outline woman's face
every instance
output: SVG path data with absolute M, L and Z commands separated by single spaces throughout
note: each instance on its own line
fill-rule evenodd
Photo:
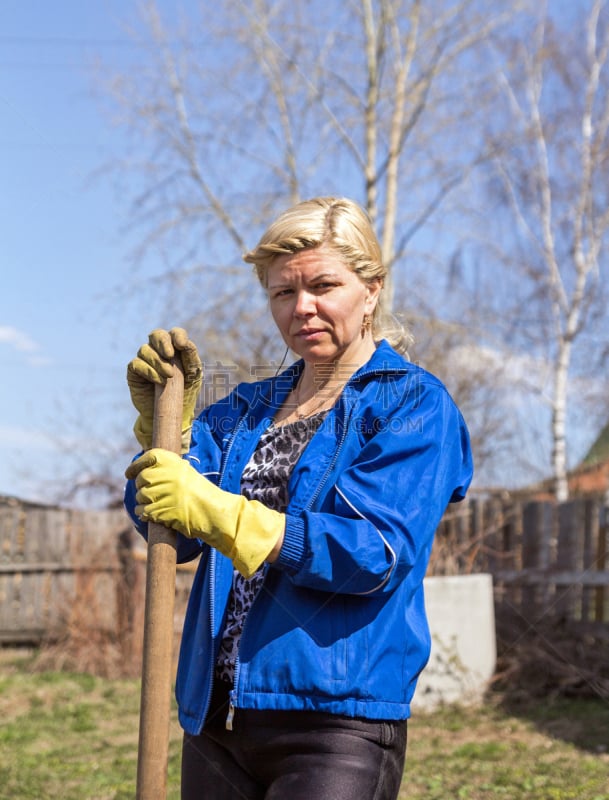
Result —
M 366 285 L 331 249 L 321 246 L 277 257 L 269 268 L 267 275 L 267 288 L 272 316 L 284 340 L 291 350 L 311 364 L 339 362 L 360 365 L 366 361 L 374 347 L 370 334 L 362 338 L 362 322 L 365 315 L 371 315 L 376 305 L 381 286 L 379 281 Z

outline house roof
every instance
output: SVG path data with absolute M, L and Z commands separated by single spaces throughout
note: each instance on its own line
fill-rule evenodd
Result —
M 591 466 L 600 462 L 609 461 L 609 423 L 607 423 L 600 433 L 596 440 L 592 445 L 582 462 L 581 466 Z

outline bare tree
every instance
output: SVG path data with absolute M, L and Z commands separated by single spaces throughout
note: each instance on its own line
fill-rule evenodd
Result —
M 282 360 L 283 348 L 265 314 L 265 299 L 239 258 L 278 210 L 301 198 L 321 194 L 347 194 L 364 204 L 375 224 L 391 276 L 385 291 L 387 309 L 416 321 L 423 339 L 432 330 L 439 346 L 420 347 L 427 367 L 450 373 L 448 350 L 471 342 L 481 328 L 452 323 L 463 315 L 455 300 L 437 291 L 451 270 L 451 255 L 459 246 L 468 179 L 495 152 L 496 142 L 484 136 L 484 124 L 497 92 L 486 47 L 490 36 L 512 20 L 524 0 L 345 0 L 331 4 L 315 0 L 235 0 L 189 7 L 187 19 L 164 19 L 154 0 L 146 0 L 141 18 L 131 21 L 131 33 L 141 46 L 139 61 L 116 76 L 103 72 L 112 108 L 133 144 L 115 173 L 123 181 L 121 198 L 129 197 L 128 221 L 137 240 L 132 277 L 123 294 L 149 302 L 162 295 L 166 322 L 186 324 L 201 347 L 210 377 L 209 395 Z M 487 442 L 497 420 L 493 371 L 476 369 L 474 375 L 463 370 L 453 385 L 457 401 L 466 403 L 474 439 L 480 444 L 478 464 L 495 453 Z M 448 317 L 444 326 L 433 323 L 435 315 Z M 468 379 L 475 389 L 466 391 Z
M 568 498 L 567 419 L 569 389 L 582 370 L 591 372 L 607 351 L 595 336 L 607 322 L 605 286 L 608 266 L 603 251 L 609 231 L 609 20 L 606 0 L 589 0 L 583 20 L 580 5 L 570 19 L 552 18 L 542 6 L 531 31 L 520 29 L 518 37 L 502 45 L 507 64 L 502 76 L 508 111 L 498 119 L 502 131 L 492 133 L 505 139 L 505 129 L 511 131 L 511 147 L 503 147 L 493 166 L 500 182 L 492 184 L 514 224 L 503 243 L 511 254 L 508 264 L 514 275 L 511 296 L 507 295 L 503 313 L 513 321 L 512 342 L 549 365 L 549 390 L 544 390 L 551 409 L 552 469 L 555 497 L 560 500 Z
M 169 261 L 166 273 L 172 286 L 200 282 L 207 274 L 222 271 L 224 287 L 244 273 L 234 262 L 277 209 L 313 193 L 351 193 L 364 204 L 378 227 L 385 260 L 396 272 L 404 272 L 410 243 L 483 156 L 475 132 L 489 77 L 476 59 L 476 50 L 512 12 L 515 4 L 466 0 L 425 3 L 419 0 L 352 0 L 334 4 L 259 0 L 228 0 L 219 8 L 202 7 L 203 19 L 189 18 L 183 28 L 170 29 L 153 1 L 144 5 L 144 40 L 149 46 L 150 59 L 142 67 L 116 77 L 113 86 L 135 144 L 132 159 L 120 166 L 126 175 L 139 177 L 142 188 L 131 208 L 131 221 L 140 230 L 140 256 L 154 245 Z M 388 305 L 392 306 L 393 290 L 388 286 Z

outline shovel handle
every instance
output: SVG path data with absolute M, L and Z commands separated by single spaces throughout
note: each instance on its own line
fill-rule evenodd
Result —
M 159 523 L 149 523 L 146 582 L 143 653 L 136 800 L 162 800 L 166 799 L 173 660 L 174 614 L 176 571 L 176 533 Z M 173 361 L 174 373 L 163 386 L 156 386 L 152 441 L 153 447 L 159 447 L 180 454 L 184 379 L 180 358 Z

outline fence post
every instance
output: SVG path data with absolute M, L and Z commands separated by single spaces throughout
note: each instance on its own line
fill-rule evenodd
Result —
M 583 563 L 583 533 L 585 517 L 584 504 L 582 500 L 573 500 L 560 504 L 558 508 L 558 527 L 556 565 L 557 571 L 572 572 L 581 570 Z M 583 597 L 583 590 L 581 584 L 572 584 L 568 586 L 555 586 L 555 592 L 556 596 L 555 605 L 556 612 L 569 619 L 577 618 L 581 612 Z
M 513 573 L 522 569 L 522 523 L 523 511 L 521 502 L 513 501 L 509 504 L 504 502 L 503 510 L 504 516 L 504 524 L 502 533 L 503 553 L 503 561 L 500 567 L 500 571 L 508 571 Z M 501 598 L 503 602 L 507 602 L 511 605 L 517 607 L 521 606 L 522 591 L 520 586 L 514 581 L 510 581 L 501 583 Z
M 527 582 L 523 588 L 522 597 L 522 612 L 539 616 L 547 609 L 549 600 L 549 591 L 548 584 L 544 581 L 540 583 L 536 579 L 532 585 L 528 581 L 527 571 L 547 572 L 551 563 L 554 546 L 555 516 L 553 503 L 541 501 L 527 503 L 523 508 L 523 531 L 522 564 Z
M 599 510 L 599 526 L 597 548 L 597 554 L 596 569 L 603 572 L 607 567 L 608 553 L 609 523 L 609 490 L 603 499 L 602 505 Z M 595 596 L 595 621 L 600 622 L 609 622 L 609 609 L 607 609 L 607 588 L 604 586 L 597 586 Z

